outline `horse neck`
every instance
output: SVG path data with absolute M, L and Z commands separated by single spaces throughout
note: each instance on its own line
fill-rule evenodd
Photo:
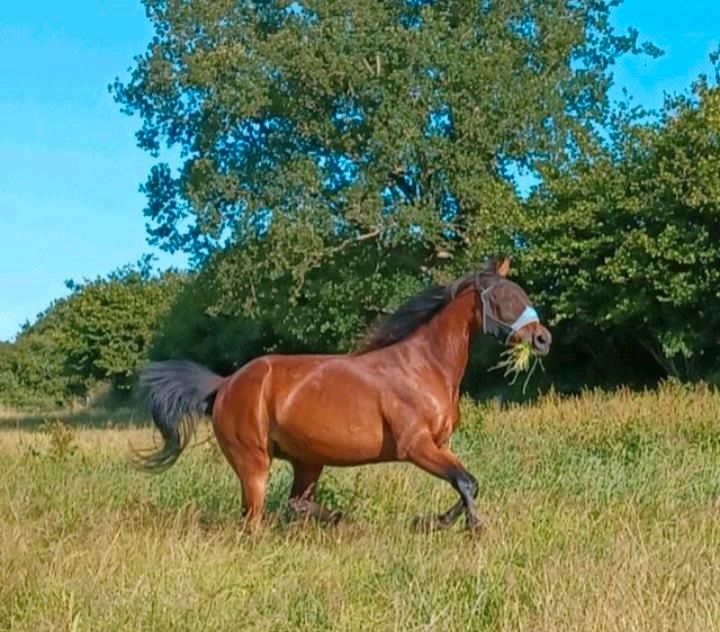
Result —
M 416 340 L 417 346 L 430 363 L 444 373 L 448 381 L 449 386 L 454 390 L 458 389 L 467 366 L 472 337 L 477 328 L 476 307 L 477 296 L 475 290 L 466 290 L 453 299 L 450 303 L 425 326 Z

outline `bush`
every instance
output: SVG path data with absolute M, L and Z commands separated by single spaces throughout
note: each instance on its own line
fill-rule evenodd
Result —
M 627 124 L 622 130 L 616 152 L 594 157 L 570 173 L 551 174 L 530 201 L 528 218 L 519 255 L 524 273 L 544 304 L 552 305 L 554 323 L 563 324 L 562 332 L 579 347 L 584 346 L 606 367 L 634 365 L 646 375 L 654 374 L 653 363 L 666 374 L 687 379 L 700 377 L 720 368 L 720 340 L 716 334 L 720 325 L 720 112 L 720 91 L 701 80 L 694 87 L 693 96 L 669 99 L 656 126 Z
M 129 392 L 139 365 L 145 361 L 160 318 L 170 307 L 186 279 L 185 275 L 172 271 L 153 276 L 147 262 L 135 266 L 127 266 L 104 277 L 80 283 L 67 283 L 72 294 L 56 301 L 31 324 L 25 326 L 14 343 L 0 345 L 0 404 L 16 407 L 32 407 L 64 404 L 75 397 L 84 396 L 98 382 L 108 382 L 116 391 Z

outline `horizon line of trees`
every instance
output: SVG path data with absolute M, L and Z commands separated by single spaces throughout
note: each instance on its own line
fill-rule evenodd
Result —
M 264 351 L 347 351 L 371 322 L 429 283 L 446 283 L 495 253 L 512 255 L 516 273 L 553 327 L 556 343 L 542 385 L 573 391 L 585 385 L 650 384 L 665 376 L 716 381 L 720 373 L 720 98 L 717 52 L 711 56 L 716 77 L 699 76 L 686 94 L 668 96 L 660 111 L 648 112 L 608 98 L 613 63 L 623 54 L 659 55 L 632 30 L 618 35 L 609 23 L 614 0 L 393 1 L 359 0 L 348 7 L 330 0 L 238 2 L 234 0 L 144 0 L 155 34 L 145 53 L 137 57 L 129 79 L 110 87 L 124 111 L 139 116 L 138 144 L 157 159 L 144 186 L 150 243 L 165 250 L 187 252 L 192 271 L 152 273 L 146 263 L 70 287 L 71 295 L 56 302 L 10 344 L 0 345 L 0 402 L 18 405 L 40 396 L 57 401 L 84 394 L 106 381 L 118 392 L 128 392 L 138 367 L 149 358 L 190 357 L 225 373 Z M 497 350 L 481 344 L 469 371 L 466 387 L 477 394 L 483 384 L 500 388 L 481 368 Z M 531 174 L 536 182 L 527 196 L 518 193 L 517 173 Z M 180 159 L 161 160 L 166 148 Z

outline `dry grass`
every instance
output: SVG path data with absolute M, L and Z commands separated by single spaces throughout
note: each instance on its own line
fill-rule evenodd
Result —
M 64 421 L 4 418 L 0 429 L 0 629 L 27 630 L 175 629 L 338 630 L 720 630 L 720 396 L 705 389 L 669 385 L 654 393 L 588 393 L 580 398 L 547 397 L 535 405 L 501 409 L 465 404 L 465 425 L 452 444 L 480 481 L 482 508 L 491 515 L 491 527 L 477 540 L 457 531 L 418 536 L 407 528 L 412 516 L 455 501 L 448 487 L 405 464 L 329 471 L 322 481 L 322 501 L 348 512 L 351 521 L 336 529 L 292 522 L 283 510 L 290 475 L 284 465 L 276 464 L 268 500 L 272 520 L 255 536 L 241 531 L 235 480 L 212 442 L 196 447 L 165 475 L 147 478 L 128 466 L 128 445 L 149 441 L 152 432 L 127 416 L 109 428 L 102 416 L 84 415 Z

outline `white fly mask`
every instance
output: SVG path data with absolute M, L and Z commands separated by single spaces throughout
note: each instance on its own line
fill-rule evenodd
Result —
M 539 323 L 540 319 L 538 314 L 532 306 L 528 304 L 517 318 L 513 322 L 509 323 L 502 321 L 491 307 L 488 301 L 488 296 L 497 287 L 497 283 L 485 289 L 481 292 L 480 296 L 483 308 L 483 332 L 493 334 L 497 339 L 503 341 L 505 345 L 512 336 L 524 326 L 531 323 Z

